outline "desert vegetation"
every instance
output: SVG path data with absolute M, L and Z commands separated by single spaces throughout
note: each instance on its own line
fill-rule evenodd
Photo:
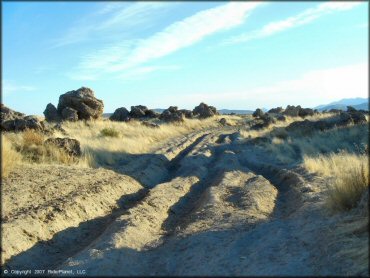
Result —
M 46 267 L 57 264 L 61 268 L 84 267 L 92 274 L 111 274 L 106 267 L 112 264 L 123 274 L 198 274 L 204 271 L 198 262 L 213 270 L 215 275 L 238 274 L 265 274 L 266 257 L 270 269 L 281 269 L 281 260 L 287 265 L 286 271 L 296 269 L 290 256 L 296 256 L 305 273 L 318 274 L 323 268 L 329 273 L 365 274 L 368 269 L 367 261 L 368 217 L 367 209 L 369 183 L 368 160 L 368 114 L 351 109 L 346 112 L 319 113 L 311 109 L 298 106 L 278 107 L 265 112 L 258 108 L 252 115 L 219 115 L 215 107 L 202 103 L 190 111 L 172 106 L 159 114 L 142 105 L 132 106 L 130 111 L 121 106 L 108 118 L 102 118 L 103 102 L 95 98 L 91 89 L 82 88 L 64 95 L 57 107 L 48 103 L 44 113 L 47 120 L 2 108 L 2 165 L 5 209 L 4 216 L 6 236 L 9 240 L 3 251 L 3 261 L 10 269 L 28 263 L 35 267 Z M 217 261 L 204 259 L 204 249 L 218 257 Z M 228 272 L 218 267 L 228 265 Z M 22 229 L 25 222 L 28 226 L 26 233 Z M 317 260 L 317 254 L 327 254 Z M 309 259 L 298 254 L 308 254 Z M 170 263 L 163 267 L 163 260 Z

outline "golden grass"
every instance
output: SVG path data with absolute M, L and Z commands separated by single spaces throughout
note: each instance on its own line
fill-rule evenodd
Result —
M 11 143 L 6 137 L 2 135 L 2 148 L 1 157 L 2 177 L 7 177 L 13 170 L 21 161 L 22 158 L 21 155 L 14 150 Z
M 320 155 L 317 157 L 311 157 L 305 156 L 303 165 L 309 172 L 313 172 L 323 176 L 333 177 L 334 179 L 333 183 L 329 185 L 329 193 L 328 204 L 331 209 L 335 211 L 346 210 L 354 208 L 364 193 L 369 187 L 369 168 L 367 155 L 358 155 L 345 152 L 341 152 L 337 154 L 332 153 L 328 155 Z
M 44 140 L 44 135 L 41 133 L 34 130 L 26 130 L 26 131 L 22 133 L 23 141 L 23 145 L 27 146 L 36 145 L 38 146 L 43 144 Z
M 119 122 L 115 122 L 107 120 L 97 120 L 86 123 L 81 121 L 77 122 L 67 122 L 63 123 L 63 128 L 67 131 L 69 137 L 77 139 L 80 143 L 84 156 L 89 155 L 89 164 L 94 163 L 93 160 L 100 163 L 104 163 L 113 164 L 117 154 L 122 153 L 138 154 L 143 153 L 147 153 L 166 140 L 180 136 L 186 135 L 194 131 L 220 126 L 218 122 L 223 117 L 227 119 L 229 123 L 234 124 L 242 119 L 237 116 L 229 116 L 222 115 L 201 120 L 197 119 L 187 119 L 182 123 L 167 123 L 161 124 L 159 128 L 152 128 L 141 124 L 141 121 Z M 103 130 L 115 130 L 117 137 L 112 137 L 102 136 L 100 131 Z
M 299 121 L 307 120 L 314 121 L 320 120 L 332 117 L 336 115 L 332 113 L 327 113 L 323 114 L 316 114 L 312 116 L 308 116 L 304 118 L 300 117 L 292 117 L 286 116 L 286 121 L 277 121 L 266 128 L 258 130 L 252 130 L 249 128 L 245 128 L 240 131 L 241 137 L 250 139 L 251 138 L 261 137 L 266 136 L 270 134 L 275 134 L 276 137 L 286 138 L 287 137 L 287 133 L 284 128 L 294 122 Z M 251 121 L 254 119 L 250 116 L 247 120 Z

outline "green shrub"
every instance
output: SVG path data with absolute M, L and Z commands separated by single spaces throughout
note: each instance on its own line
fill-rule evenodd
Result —
M 100 134 L 105 137 L 117 137 L 119 136 L 119 132 L 113 128 L 105 128 L 100 131 Z

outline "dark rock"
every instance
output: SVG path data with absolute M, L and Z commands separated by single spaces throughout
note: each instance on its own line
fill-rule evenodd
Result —
M 67 92 L 67 93 L 63 94 L 59 97 L 59 101 L 57 110 L 64 120 L 67 116 L 63 116 L 63 111 L 67 108 L 71 108 L 77 111 L 77 120 L 86 120 L 97 119 L 101 117 L 104 109 L 103 101 L 95 98 L 94 93 L 91 89 L 85 87 L 81 87 L 80 89 Z M 67 118 L 76 118 L 71 116 L 71 112 Z M 70 109 L 66 111 L 71 111 Z
M 275 118 L 279 121 L 286 121 L 286 117 L 283 115 L 279 115 Z
M 283 112 L 283 108 L 281 107 L 276 107 L 278 108 L 273 108 L 268 111 L 268 113 L 277 113 L 275 114 L 282 113 Z
M 61 120 L 61 119 L 59 115 L 56 107 L 51 103 L 49 103 L 46 107 L 45 111 L 42 113 L 45 115 L 45 119 L 50 122 L 56 122 Z
M 315 114 L 314 110 L 309 108 L 301 108 L 299 111 L 298 115 L 301 117 L 312 116 Z
M 212 117 L 216 115 L 218 115 L 218 113 L 215 107 L 211 106 L 208 106 L 208 105 L 204 103 L 201 103 L 193 109 L 193 114 L 199 117 L 200 118 L 205 118 Z
M 367 122 L 366 118 L 364 114 L 358 111 L 352 111 L 349 113 L 355 125 L 356 124 L 362 124 Z
M 158 117 L 158 113 L 155 112 L 155 111 L 148 109 L 149 110 L 145 111 L 145 117 L 150 118 L 156 118 Z
M 299 114 L 300 109 L 301 111 L 301 107 L 300 105 L 296 106 L 292 106 L 288 105 L 283 113 L 284 115 L 292 117 L 297 117 Z
M 252 115 L 253 117 L 260 118 L 264 115 L 264 112 L 259 108 L 258 107 Z
M 354 107 L 350 106 L 347 106 L 347 112 L 351 113 L 352 112 L 356 112 L 357 111 Z
M 2 104 L 1 105 L 1 121 L 6 121 L 10 120 L 19 119 L 25 117 L 26 115 L 22 113 L 15 111 L 9 108 Z
M 125 122 L 130 120 L 130 113 L 126 108 L 122 107 L 121 108 L 117 108 L 113 114 L 111 115 L 109 119 L 112 121 L 125 121 Z
M 145 106 L 139 105 L 135 106 L 131 106 L 130 116 L 133 118 L 142 118 L 146 116 L 146 111 L 149 109 Z
M 190 110 L 185 109 L 181 109 L 177 111 L 179 112 L 185 116 L 185 118 L 191 119 L 194 116 L 192 111 Z
M 170 106 L 167 110 L 172 113 L 176 113 L 178 111 L 178 107 L 176 106 Z
M 339 109 L 331 109 L 327 112 L 332 113 L 340 113 L 343 111 Z
M 227 120 L 225 118 L 221 118 L 219 121 L 220 124 L 224 126 L 228 125 Z
M 77 110 L 74 109 L 69 107 L 66 107 L 62 110 L 61 115 L 63 120 L 70 121 L 78 121 L 79 119 Z
M 78 140 L 69 138 L 49 138 L 43 143 L 46 145 L 53 145 L 60 148 L 64 149 L 69 155 L 79 157 L 77 156 L 81 156 L 82 152 L 81 153 L 80 143 Z
M 152 123 L 145 121 L 141 122 L 142 125 L 152 128 L 159 128 L 160 126 L 158 124 Z
M 167 122 L 183 122 L 184 120 L 184 116 L 181 112 L 177 111 L 173 113 L 172 113 L 167 109 L 163 111 L 159 118 L 164 121 Z
M 325 121 L 322 120 L 318 121 L 312 121 L 305 119 L 307 120 L 301 121 L 297 121 L 292 123 L 288 126 L 286 128 L 287 131 L 292 132 L 298 132 L 306 134 L 308 134 L 312 133 L 316 131 L 323 131 L 334 127 L 335 126 L 335 122 Z

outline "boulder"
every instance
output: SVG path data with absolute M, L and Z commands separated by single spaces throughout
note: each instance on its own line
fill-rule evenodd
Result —
M 212 106 L 208 106 L 208 105 L 204 103 L 201 103 L 193 109 L 193 114 L 199 117 L 200 118 L 205 118 L 212 117 L 216 115 L 218 115 L 216 108 Z
M 61 148 L 68 154 L 72 156 L 78 157 L 81 156 L 82 152 L 81 153 L 80 143 L 78 140 L 69 138 L 49 138 L 43 143 L 46 145 L 53 145 L 59 148 Z
M 152 110 L 148 109 L 149 110 L 145 111 L 145 117 L 148 118 L 156 118 L 160 115 L 159 114 Z
M 355 107 L 350 106 L 347 106 L 347 112 L 349 113 L 358 111 L 354 108 Z
M 332 113 L 340 113 L 343 111 L 339 109 L 331 109 L 327 112 Z
M 183 122 L 184 120 L 184 115 L 182 113 L 178 111 L 171 113 L 170 110 L 167 109 L 163 111 L 159 118 L 164 121 L 167 122 Z
M 142 118 L 146 116 L 146 111 L 149 109 L 145 106 L 141 105 L 136 105 L 138 106 L 131 106 L 130 116 L 133 118 Z
M 59 115 L 56 107 L 51 103 L 49 103 L 46 107 L 46 108 L 43 113 L 45 117 L 46 120 L 50 122 L 55 122 L 60 121 L 60 115 Z
M 66 107 L 62 110 L 61 115 L 62 119 L 68 121 L 77 121 L 79 120 L 78 111 L 74 109 L 69 107 Z
M 226 119 L 227 118 L 221 118 L 219 121 L 220 124 L 224 126 L 228 125 L 228 123 Z
M 303 117 L 309 116 L 313 116 L 315 113 L 313 109 L 309 108 L 301 108 L 298 113 L 299 116 L 305 118 Z
M 259 108 L 258 107 L 252 115 L 254 117 L 259 118 L 263 116 L 264 114 L 264 112 Z
M 80 89 L 67 92 L 59 97 L 59 101 L 57 109 L 58 113 L 66 120 L 70 119 L 75 120 L 70 109 L 77 111 L 77 120 L 86 120 L 97 119 L 101 117 L 104 109 L 103 101 L 96 98 L 93 91 L 90 88 L 82 87 Z M 64 113 L 64 114 L 69 116 L 63 116 L 63 111 L 67 108 L 71 108 Z
M 113 114 L 111 115 L 109 119 L 112 121 L 125 121 L 125 122 L 130 120 L 130 113 L 126 108 L 122 107 L 121 108 L 117 108 Z
M 185 116 L 185 118 L 191 119 L 194 116 L 192 111 L 190 110 L 185 109 L 181 109 L 177 111 L 179 112 Z
M 286 121 L 286 117 L 285 116 L 280 114 L 281 115 L 279 115 L 275 118 L 279 121 Z
M 11 131 L 15 132 L 24 131 L 28 129 L 39 130 L 37 131 L 48 132 L 50 131 L 45 122 L 36 116 L 30 115 L 26 116 L 25 114 L 18 112 L 14 111 L 11 109 L 1 104 L 1 115 L 2 119 L 1 124 L 1 129 L 5 131 Z
M 288 105 L 284 111 L 283 114 L 287 116 L 293 117 L 297 117 L 299 114 L 300 109 L 301 111 L 301 107 L 300 105 L 296 106 L 292 106 Z
M 350 115 L 355 125 L 356 124 L 362 124 L 367 122 L 366 118 L 364 114 L 358 111 L 353 111 L 355 112 L 351 112 Z
M 273 108 L 268 111 L 268 113 L 282 113 L 283 112 L 283 108 L 281 107 L 276 107 L 278 108 Z
M 316 121 L 312 121 L 305 119 L 307 120 L 301 121 L 296 121 L 290 124 L 290 125 L 286 127 L 286 130 L 290 132 L 298 132 L 308 134 L 312 133 L 316 131 L 323 131 L 334 127 L 335 126 L 335 122 L 326 121 L 322 120 Z
M 24 114 L 16 111 L 15 111 L 9 108 L 2 104 L 1 103 L 1 108 L 0 106 L 1 112 L 1 120 L 2 122 L 5 121 L 17 119 L 22 118 L 27 115 Z

